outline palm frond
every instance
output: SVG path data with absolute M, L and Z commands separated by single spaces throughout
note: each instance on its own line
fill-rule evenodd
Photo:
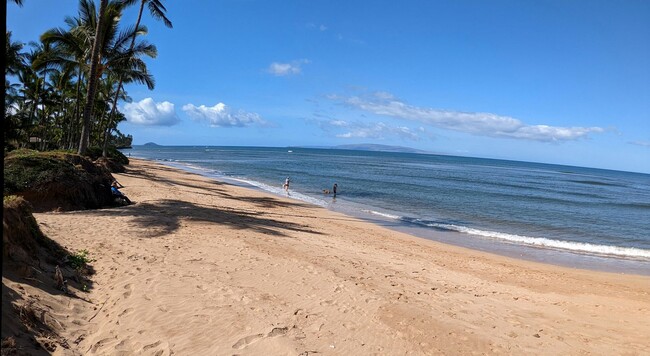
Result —
M 166 9 L 160 0 L 148 0 L 148 6 L 150 13 L 152 17 L 158 20 L 162 20 L 166 27 L 171 28 L 173 27 L 172 22 L 165 16 Z

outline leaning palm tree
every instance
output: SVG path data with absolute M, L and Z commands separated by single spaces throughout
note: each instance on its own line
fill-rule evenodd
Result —
M 140 0 L 140 6 L 135 28 L 139 29 L 145 4 L 148 5 L 150 13 L 155 19 L 161 19 L 167 28 L 172 28 L 173 26 L 170 20 L 165 16 L 166 9 L 160 0 Z M 120 76 L 118 83 L 117 90 L 115 94 L 111 111 L 109 118 L 109 123 L 112 123 L 120 93 L 124 79 L 124 76 Z M 131 40 L 130 51 L 133 51 L 136 40 L 136 36 L 142 33 L 135 32 Z M 108 132 L 105 137 L 103 148 L 103 157 L 106 157 L 107 151 L 107 147 L 106 147 Z M 124 4 L 128 6 L 133 4 L 138 0 L 125 0 Z

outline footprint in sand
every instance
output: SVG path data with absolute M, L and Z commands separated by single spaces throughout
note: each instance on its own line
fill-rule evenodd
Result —
M 273 337 L 277 336 L 284 335 L 288 332 L 288 327 L 283 327 L 281 328 L 277 327 L 273 329 L 267 335 L 267 337 Z
M 99 341 L 94 344 L 93 345 L 90 350 L 91 351 L 94 353 L 97 352 L 98 349 L 102 347 L 109 342 L 113 340 L 112 338 L 105 338 Z
M 267 337 L 274 337 L 281 336 L 287 334 L 289 327 L 277 327 L 272 329 L 269 333 L 265 334 L 256 334 L 247 336 L 237 341 L 231 348 L 238 349 L 242 349 L 255 342 Z
M 264 337 L 264 334 L 257 334 L 253 335 L 250 335 L 243 338 L 237 341 L 232 347 L 232 348 L 237 349 L 242 349 Z
M 119 314 L 118 317 L 121 317 L 127 314 L 128 314 L 133 311 L 133 308 L 128 308 L 126 309 Z
M 127 291 L 123 293 L 124 298 L 129 298 L 132 293 L 132 285 L 130 284 L 128 284 L 124 286 L 124 289 L 127 289 Z
M 156 347 L 161 344 L 161 341 L 157 341 L 157 342 L 150 344 L 147 345 L 143 347 L 143 351 L 149 350 L 150 349 Z

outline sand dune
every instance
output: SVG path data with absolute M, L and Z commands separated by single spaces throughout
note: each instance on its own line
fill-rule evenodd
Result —
M 91 303 L 75 300 L 52 308 L 64 320 L 62 334 L 70 340 L 71 349 L 56 351 L 69 354 L 126 355 L 290 355 L 551 354 L 642 355 L 650 350 L 650 278 L 570 269 L 505 258 L 416 238 L 296 201 L 222 183 L 146 161 L 133 160 L 126 173 L 114 175 L 126 187 L 121 190 L 137 203 L 126 207 L 91 211 L 35 214 L 45 234 L 72 250 L 88 249 L 96 272 L 86 297 Z

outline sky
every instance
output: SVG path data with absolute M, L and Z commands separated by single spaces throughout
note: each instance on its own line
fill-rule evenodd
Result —
M 405 146 L 435 153 L 560 164 L 650 173 L 650 0 L 541 0 L 537 1 L 501 0 L 406 0 L 402 1 L 298 0 L 162 1 L 174 26 L 171 30 L 145 12 L 143 22 L 150 32 L 142 38 L 158 47 L 158 57 L 145 60 L 157 83 L 153 91 L 138 85 L 125 86 L 132 101 L 119 104 L 128 121 L 119 124 L 119 131 L 134 136 L 134 144 L 242 146 L 328 146 L 365 143 Z M 47 29 L 65 26 L 63 20 L 78 13 L 77 0 L 24 0 L 23 8 L 7 3 L 7 30 L 12 31 L 13 40 L 34 41 Z M 134 25 L 138 7 L 128 8 L 121 21 L 126 25 Z

